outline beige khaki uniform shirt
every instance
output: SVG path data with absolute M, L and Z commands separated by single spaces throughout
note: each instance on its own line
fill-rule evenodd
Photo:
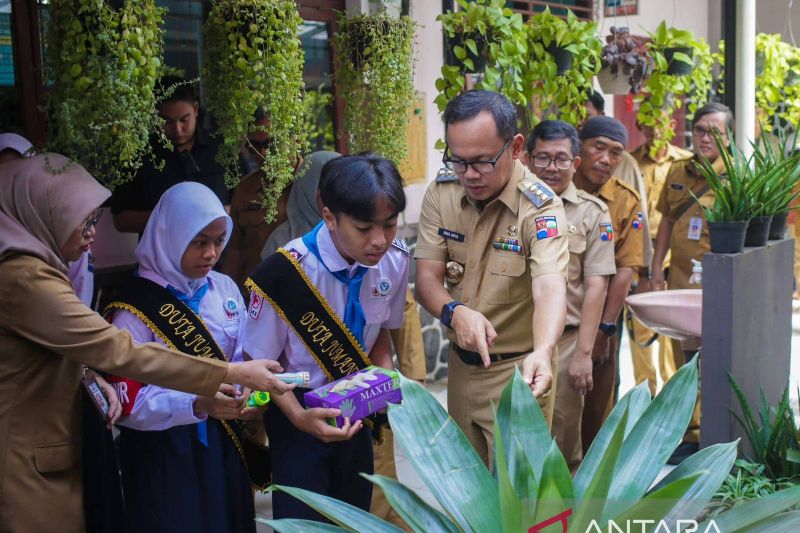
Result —
M 648 211 L 649 193 L 641 170 L 635 158 L 629 152 L 623 152 L 623 157 L 613 173 L 622 184 L 626 185 L 631 189 L 637 193 L 640 203 L 640 210 L 644 215 L 644 220 L 645 234 L 649 234 L 651 230 L 654 226 L 648 218 Z M 651 239 L 643 239 L 642 243 L 643 247 L 642 252 L 646 266 L 648 266 L 652 263 L 653 251 L 654 251 Z
M 616 274 L 614 251 L 613 230 L 609 233 L 607 229 L 613 227 L 608 208 L 600 199 L 584 191 L 578 189 L 571 183 L 561 195 L 566 215 L 569 255 L 566 326 L 579 326 L 581 319 L 581 310 L 585 293 L 583 279 L 588 276 L 607 276 Z
M 637 269 L 646 265 L 643 253 L 643 241 L 645 232 L 644 219 L 639 198 L 634 189 L 623 183 L 617 177 L 612 177 L 597 191 L 597 195 L 608 207 L 613 226 L 613 234 L 616 268 L 629 267 Z
M 692 268 L 691 259 L 702 260 L 703 255 L 710 250 L 710 241 L 707 221 L 701 206 L 710 207 L 714 204 L 714 192 L 709 190 L 699 198 L 701 205 L 694 201 L 690 193 L 697 195 L 707 182 L 703 176 L 697 171 L 691 159 L 674 163 L 666 179 L 657 207 L 659 212 L 673 222 L 670 244 L 671 259 L 668 282 L 668 289 L 701 288 L 696 284 L 689 284 Z M 699 239 L 690 238 L 690 226 L 693 222 L 701 224 Z M 691 202 L 689 208 L 677 219 L 677 213 L 685 202 Z M 713 166 L 719 172 L 723 170 L 722 160 L 718 159 Z M 696 230 L 693 236 L 697 236 Z
M 448 283 L 448 289 L 453 298 L 482 313 L 499 333 L 490 353 L 524 352 L 533 350 L 532 320 L 534 308 L 532 294 L 532 279 L 540 275 L 554 273 L 566 277 L 569 258 L 566 233 L 565 215 L 562 202 L 547 185 L 530 172 L 521 162 L 515 161 L 511 177 L 497 198 L 490 202 L 481 211 L 457 180 L 431 183 L 423 200 L 415 258 L 446 262 L 454 261 L 464 267 L 463 278 L 456 283 Z M 496 238 L 516 239 L 523 249 L 519 252 L 496 249 L 492 243 Z M 541 205 L 537 207 L 518 187 L 523 181 L 545 197 L 534 196 Z M 454 340 L 452 330 L 447 334 Z
M 657 161 L 651 158 L 647 147 L 642 145 L 631 153 L 638 164 L 642 174 L 646 192 L 647 214 L 651 240 L 655 240 L 657 232 L 661 219 L 661 213 L 657 210 L 657 205 L 668 174 L 674 162 L 691 159 L 693 154 L 689 151 L 668 143 L 666 153 L 663 159 Z

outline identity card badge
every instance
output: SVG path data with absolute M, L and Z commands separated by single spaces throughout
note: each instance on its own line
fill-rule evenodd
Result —
M 696 216 L 692 216 L 690 220 L 687 238 L 690 240 L 699 241 L 701 238 L 702 229 L 703 225 L 703 221 L 702 217 Z

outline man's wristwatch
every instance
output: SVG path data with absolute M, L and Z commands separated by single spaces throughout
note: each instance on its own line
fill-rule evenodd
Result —
M 466 305 L 459 301 L 453 300 L 443 306 L 439 319 L 442 324 L 449 328 L 452 328 L 451 324 L 454 311 L 457 306 Z
M 600 322 L 598 329 L 609 337 L 613 337 L 617 332 L 617 325 L 614 323 L 610 323 Z

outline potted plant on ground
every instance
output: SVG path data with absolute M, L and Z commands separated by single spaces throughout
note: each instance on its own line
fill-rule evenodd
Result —
M 574 125 L 579 124 L 586 117 L 585 103 L 592 86 L 592 79 L 600 69 L 602 44 L 596 36 L 596 23 L 579 20 L 569 9 L 565 18 L 556 17 L 546 8 L 530 18 L 526 26 L 530 55 L 525 73 L 523 86 L 531 92 L 528 101 L 532 99 L 539 104 L 543 118 L 558 118 Z M 535 114 L 530 117 L 530 125 L 536 125 L 541 119 Z
M 698 383 L 697 358 L 683 366 L 652 401 L 645 383 L 639 385 L 621 399 L 610 414 L 573 478 L 550 433 L 541 411 L 518 370 L 503 392 L 496 414 L 494 436 L 494 477 L 439 402 L 418 383 L 402 378 L 403 404 L 389 406 L 389 416 L 397 441 L 443 511 L 438 510 L 398 481 L 382 476 L 365 476 L 384 491 L 390 504 L 414 532 L 501 532 L 538 531 L 550 523 L 559 530 L 574 532 L 616 530 L 636 520 L 648 520 L 653 527 L 670 530 L 677 520 L 695 521 L 696 531 L 721 531 L 741 533 L 764 527 L 790 527 L 798 523 L 797 513 L 780 513 L 800 502 L 800 487 L 790 488 L 715 516 L 713 525 L 699 516 L 724 480 L 736 458 L 736 443 L 715 444 L 696 453 L 655 484 L 656 478 L 686 429 L 695 402 Z M 318 511 L 336 526 L 304 520 L 265 520 L 278 532 L 368 531 L 397 533 L 400 529 L 344 502 L 301 489 L 276 485 L 271 489 L 285 491 Z
M 610 35 L 606 36 L 606 43 L 601 50 L 601 61 L 602 67 L 596 76 L 604 93 L 609 94 L 619 94 L 638 93 L 651 74 L 653 66 L 652 60 L 647 51 L 646 43 L 648 39 L 644 37 L 631 35 L 628 27 L 617 27 L 611 26 Z
M 340 94 L 345 94 L 344 125 L 349 151 L 354 152 L 372 150 L 396 162 L 405 158 L 407 149 L 404 132 L 408 118 L 408 110 L 414 96 L 413 77 L 413 48 L 416 24 L 407 16 L 393 18 L 384 7 L 375 14 L 363 14 L 348 18 L 341 12 L 339 20 L 339 31 L 333 36 L 332 41 L 336 50 L 337 71 L 334 80 Z
M 48 94 L 47 109 L 51 129 L 48 147 L 50 151 L 62 153 L 79 162 L 104 185 L 110 189 L 130 179 L 141 165 L 143 157 L 151 152 L 149 140 L 151 134 L 162 132 L 161 122 L 156 113 L 155 85 L 162 72 L 163 40 L 162 22 L 165 10 L 156 6 L 154 0 L 124 1 L 119 9 L 114 9 L 106 2 L 90 2 L 78 0 L 52 0 L 49 5 L 50 21 L 47 26 L 47 78 L 53 82 Z
M 654 61 L 654 70 L 637 99 L 640 104 L 637 120 L 640 124 L 653 127 L 664 133 L 651 145 L 651 155 L 655 156 L 674 136 L 674 131 L 668 126 L 671 115 L 683 105 L 683 97 L 687 98 L 687 108 L 686 119 L 690 120 L 697 108 L 706 102 L 711 88 L 713 58 L 708 45 L 703 38 L 696 39 L 691 32 L 668 27 L 662 22 L 651 36 L 651 41 L 646 45 Z
M 523 86 L 523 73 L 527 62 L 528 48 L 522 17 L 505 6 L 505 0 L 457 0 L 459 10 L 437 16 L 448 39 L 448 46 L 453 52 L 448 61 L 441 69 L 442 76 L 435 81 L 438 94 L 434 100 L 441 113 L 450 100 L 468 88 L 467 76 L 473 76 L 475 88 L 493 90 L 503 94 L 516 104 L 523 107 L 528 105 L 527 94 Z
M 268 221 L 276 215 L 276 203 L 283 190 L 294 177 L 294 166 L 301 154 L 305 152 L 306 132 L 303 128 L 304 116 L 303 50 L 297 34 L 302 23 L 294 0 L 216 0 L 212 5 L 205 27 L 205 58 L 204 73 L 207 91 L 208 106 L 214 115 L 223 140 L 217 158 L 226 168 L 226 182 L 231 189 L 238 181 L 238 154 L 247 134 L 254 130 L 255 112 L 261 107 L 270 121 L 266 152 L 261 166 L 264 191 L 263 207 Z

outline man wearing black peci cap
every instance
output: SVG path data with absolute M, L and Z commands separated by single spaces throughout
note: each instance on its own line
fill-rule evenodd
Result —
M 614 252 L 617 272 L 609 282 L 606 300 L 592 355 L 595 365 L 593 376 L 594 388 L 585 397 L 581 432 L 585 454 L 613 405 L 617 373 L 614 347 L 622 309 L 635 272 L 646 264 L 643 256 L 644 218 L 638 193 L 613 175 L 623 155 L 627 139 L 627 132 L 623 124 L 613 117 L 597 116 L 586 121 L 580 135 L 581 141 L 580 156 L 582 162 L 574 177 L 575 186 L 598 197 L 608 206 L 613 227 L 607 237 L 614 242 Z

